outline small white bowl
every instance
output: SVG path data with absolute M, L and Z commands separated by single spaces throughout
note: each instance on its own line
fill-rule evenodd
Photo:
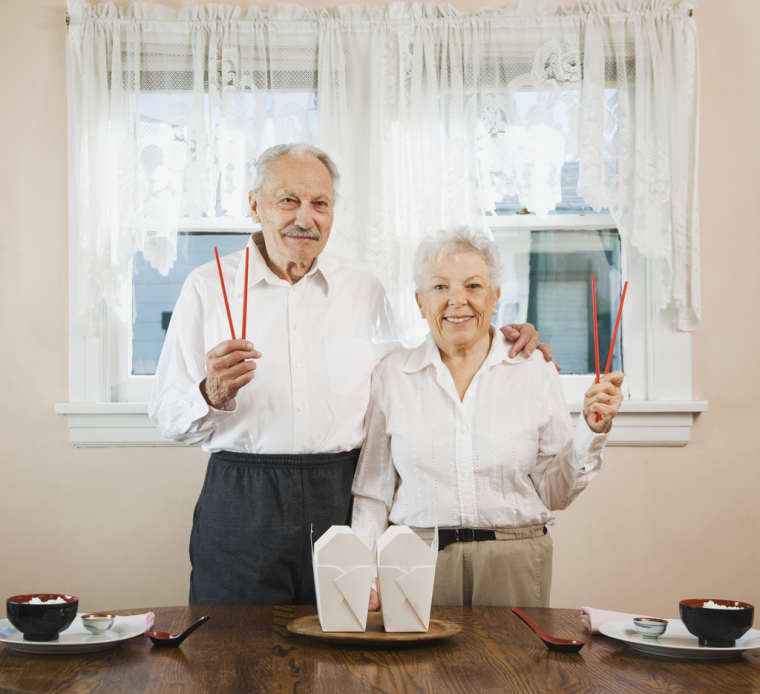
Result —
M 635 617 L 633 621 L 635 629 L 645 638 L 655 639 L 664 633 L 668 625 L 668 621 L 663 619 L 646 617 Z
M 104 613 L 92 613 L 81 616 L 82 625 L 91 633 L 96 635 L 101 634 L 110 629 L 114 621 L 115 615 Z

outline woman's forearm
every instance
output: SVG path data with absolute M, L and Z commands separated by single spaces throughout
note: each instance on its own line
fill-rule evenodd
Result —
M 376 499 L 363 496 L 354 496 L 352 516 L 352 528 L 364 543 L 374 552 L 376 548 L 377 538 L 388 528 L 388 510 L 384 503 Z

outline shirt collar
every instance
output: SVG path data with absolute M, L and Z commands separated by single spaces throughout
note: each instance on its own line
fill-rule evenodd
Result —
M 511 344 L 506 339 L 500 329 L 494 327 L 494 337 L 491 343 L 491 348 L 484 362 L 483 366 L 492 366 L 502 362 L 512 364 L 518 364 L 526 361 L 526 357 L 519 353 L 516 357 L 509 357 L 509 351 Z
M 268 266 L 261 251 L 264 242 L 262 232 L 258 230 L 249 237 L 247 245 L 249 249 L 249 261 L 248 284 L 249 288 L 263 281 L 271 285 L 292 286 L 289 282 L 277 276 Z M 315 261 L 312 267 L 302 280 L 313 277 L 318 280 L 325 293 L 328 294 L 329 286 L 329 279 L 335 271 L 336 263 L 334 259 L 320 255 Z M 234 290 L 236 295 L 242 295 L 245 281 L 245 252 L 242 252 L 236 272 Z
M 438 368 L 442 363 L 439 350 L 429 332 L 424 342 L 411 351 L 402 369 L 405 373 L 414 373 L 432 365 Z M 517 364 L 526 360 L 525 356 L 519 355 L 513 358 L 509 356 L 509 349 L 508 344 L 501 330 L 494 328 L 494 334 L 489 351 L 480 369 L 488 368 L 502 362 L 513 364 Z
M 405 373 L 412 373 L 420 371 L 428 366 L 441 363 L 440 353 L 430 333 L 428 333 L 426 339 L 418 346 L 411 351 L 402 369 Z

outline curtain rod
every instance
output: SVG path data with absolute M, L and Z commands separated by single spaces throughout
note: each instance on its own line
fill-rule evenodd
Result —
M 69 13 L 67 11 L 65 14 L 65 22 L 67 29 L 69 26 L 71 21 L 71 17 Z M 688 11 L 688 15 L 689 17 L 693 16 L 693 9 L 689 9 Z

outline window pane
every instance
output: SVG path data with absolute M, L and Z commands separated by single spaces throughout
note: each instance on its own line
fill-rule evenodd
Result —
M 479 99 L 477 147 L 480 169 L 479 181 L 484 208 L 488 214 L 509 215 L 524 209 L 535 214 L 576 214 L 594 211 L 578 193 L 579 167 L 579 128 L 581 91 L 572 79 L 559 89 L 533 89 L 530 75 L 524 75 L 512 81 L 508 90 L 483 94 Z M 617 90 L 609 87 L 605 92 L 605 115 L 603 124 L 605 168 L 604 176 L 609 181 L 616 175 L 617 161 L 613 144 L 617 129 Z
M 577 187 L 579 172 L 579 161 L 569 161 L 562 165 L 560 177 L 561 193 L 562 197 L 554 209 L 549 211 L 549 214 L 582 214 L 595 212 L 577 192 Z M 505 195 L 502 199 L 495 203 L 494 212 L 499 215 L 504 214 L 514 214 L 524 208 L 517 195 Z
M 181 232 L 178 236 L 178 259 L 167 276 L 162 275 L 148 264 L 141 252 L 136 255 L 133 272 L 133 290 L 134 312 L 131 373 L 135 375 L 149 375 L 154 374 L 173 309 L 185 278 L 193 268 L 214 260 L 214 245 L 218 248 L 220 256 L 236 251 L 244 247 L 250 234 L 246 232 L 214 233 L 207 232 Z
M 562 374 L 586 374 L 595 372 L 591 287 L 591 275 L 596 276 L 600 363 L 601 372 L 605 367 L 620 298 L 621 279 L 620 239 L 616 229 L 600 230 L 550 230 L 495 232 L 495 238 L 500 251 L 504 267 L 499 308 L 495 321 L 499 325 L 528 321 L 534 324 L 540 333 L 542 342 L 550 343 L 555 360 L 562 366 Z M 619 329 L 611 370 L 622 369 L 622 335 Z
M 318 114 L 315 93 L 310 91 L 266 92 L 228 94 L 219 110 L 213 110 L 207 94 L 199 105 L 192 93 L 142 93 L 139 100 L 140 116 L 138 133 L 144 213 L 151 228 L 171 228 L 181 215 L 188 227 L 202 219 L 229 218 L 237 220 L 249 217 L 248 194 L 255 170 L 255 158 L 270 145 L 286 142 L 315 142 L 318 130 Z M 199 107 L 219 125 L 215 135 L 214 158 L 210 160 L 199 133 L 194 130 L 194 114 Z

